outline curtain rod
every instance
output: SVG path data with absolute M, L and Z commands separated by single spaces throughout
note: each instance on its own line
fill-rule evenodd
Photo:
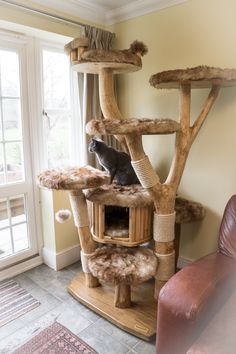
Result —
M 17 3 L 15 1 L 7 0 L 0 0 L 0 3 L 2 3 L 16 7 L 20 8 L 24 10 L 45 16 L 51 18 L 59 20 L 63 22 L 69 23 L 77 26 L 84 27 L 85 25 L 85 24 L 80 22 L 69 19 L 58 15 L 55 15 L 46 11 L 33 8 L 32 7 Z

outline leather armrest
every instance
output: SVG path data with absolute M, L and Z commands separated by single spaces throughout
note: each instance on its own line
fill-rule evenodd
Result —
M 198 314 L 202 312 L 208 301 L 216 290 L 220 283 L 228 278 L 235 273 L 235 261 L 226 256 L 219 253 L 215 253 L 204 257 L 197 261 L 196 261 L 184 268 L 173 276 L 162 289 L 159 296 L 159 302 L 161 303 L 165 302 L 168 306 L 170 312 L 177 315 L 179 317 L 181 316 L 189 320 L 195 320 Z
M 231 278 L 235 278 L 235 270 L 236 262 L 230 258 L 220 253 L 215 253 L 204 257 L 199 260 L 192 263 L 174 275 L 165 285 L 162 289 L 159 296 L 158 305 L 157 334 L 157 353 L 160 354 L 179 354 L 184 354 L 195 337 L 200 323 L 199 319 L 206 318 L 212 307 L 215 302 L 222 298 L 227 290 L 227 286 L 221 286 Z

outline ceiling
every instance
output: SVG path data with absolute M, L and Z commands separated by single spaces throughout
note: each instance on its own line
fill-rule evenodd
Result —
M 132 18 L 144 15 L 145 14 L 160 10 L 167 7 L 173 6 L 189 0 L 32 0 L 32 3 L 40 4 L 40 5 L 72 15 L 76 17 L 91 21 L 103 25 L 108 25 L 123 21 Z

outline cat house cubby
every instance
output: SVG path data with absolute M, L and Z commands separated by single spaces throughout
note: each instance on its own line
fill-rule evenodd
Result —
M 111 185 L 106 185 L 100 188 L 92 189 L 85 192 L 86 197 L 92 204 L 92 234 L 95 241 L 102 243 L 121 245 L 129 247 L 135 247 L 152 239 L 152 227 L 153 203 L 151 198 L 141 185 L 121 186 L 113 184 Z
M 108 253 L 110 245 L 106 243 L 112 243 L 119 247 L 124 248 L 123 242 L 130 247 L 136 243 L 135 238 L 139 237 L 138 242 L 142 243 L 147 238 L 153 238 L 153 250 L 158 260 L 158 266 L 154 282 L 145 282 L 137 286 L 132 286 L 132 301 L 135 306 L 123 309 L 114 307 L 114 288 L 104 282 L 101 286 L 94 288 L 86 286 L 86 275 L 80 274 L 74 278 L 68 286 L 68 290 L 76 299 L 117 325 L 135 335 L 147 340 L 155 333 L 156 325 L 156 302 L 161 288 L 175 272 L 175 251 L 178 242 L 181 223 L 199 220 L 204 216 L 203 208 L 182 206 L 178 211 L 176 197 L 178 189 L 190 149 L 200 130 L 218 95 L 221 87 L 236 85 L 236 69 L 224 69 L 202 66 L 186 69 L 166 71 L 152 75 L 149 82 L 155 89 L 178 89 L 180 98 L 179 111 L 179 120 L 174 120 L 169 118 L 141 119 L 124 119 L 118 107 L 114 87 L 114 76 L 129 73 L 134 73 L 142 68 L 141 56 L 147 52 L 146 46 L 142 43 L 136 41 L 132 43 L 129 49 L 119 50 L 89 50 L 89 41 L 83 37 L 69 43 L 65 48 L 71 59 L 72 70 L 83 73 L 98 74 L 100 104 L 104 119 L 100 120 L 96 119 L 89 122 L 86 128 L 88 134 L 114 135 L 131 158 L 133 167 L 141 183 L 143 195 L 148 195 L 153 204 L 153 214 L 149 205 L 144 208 L 150 208 L 149 217 L 153 219 L 151 237 L 148 231 L 142 235 L 132 234 L 130 229 L 134 226 L 140 228 L 137 223 L 141 222 L 137 214 L 130 227 L 131 214 L 130 210 L 135 207 L 129 203 L 120 205 L 118 201 L 122 193 L 116 193 L 115 201 L 102 200 L 98 198 L 99 188 L 105 196 L 105 189 L 98 187 L 92 188 L 89 192 L 85 191 L 86 196 L 93 204 L 93 219 L 92 232 L 87 229 L 88 238 L 83 240 L 84 244 L 93 244 L 88 253 L 96 254 L 95 247 L 96 241 L 106 247 L 104 258 Z M 165 181 L 160 180 L 158 171 L 154 170 L 151 162 L 145 153 L 142 142 L 142 135 L 153 135 L 166 134 L 173 134 L 175 141 L 175 149 L 169 172 Z M 202 89 L 210 88 L 210 92 L 196 119 L 190 118 L 191 106 L 191 89 Z M 117 211 L 124 219 L 124 226 L 122 237 L 115 235 L 107 235 L 106 223 Z M 119 291 L 124 290 L 128 300 L 127 285 L 131 285 L 125 280 L 124 287 L 118 287 Z M 127 228 L 129 232 L 129 237 L 125 237 Z M 144 206 L 140 204 L 137 206 L 137 210 Z M 91 200 L 94 192 L 95 199 Z

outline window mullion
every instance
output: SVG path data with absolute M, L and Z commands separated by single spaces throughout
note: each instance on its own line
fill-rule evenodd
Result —
M 13 255 L 15 251 L 14 243 L 13 232 L 12 227 L 11 212 L 10 201 L 8 196 L 7 201 L 7 211 L 9 223 L 10 234 L 11 242 L 11 249 Z
M 2 93 L 1 75 L 1 64 L 0 67 L 0 108 L 1 112 L 0 117 L 1 115 L 2 134 L 2 140 L 3 158 L 3 167 L 4 175 L 3 173 L 4 179 L 4 183 L 6 183 L 7 179 L 7 171 L 6 154 L 5 143 L 4 126 L 3 116 Z

